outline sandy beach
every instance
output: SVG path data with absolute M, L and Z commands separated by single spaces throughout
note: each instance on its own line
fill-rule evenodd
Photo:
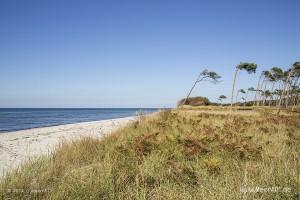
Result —
M 73 124 L 62 125 L 49 127 L 37 128 L 25 130 L 4 133 L 0 133 L 0 177 L 6 172 L 18 166 L 21 162 L 30 158 L 34 158 L 39 156 L 45 154 L 52 152 L 59 143 L 59 142 L 63 140 L 68 141 L 74 140 L 84 136 L 88 136 L 92 137 L 99 138 L 105 134 L 109 134 L 113 131 L 125 125 L 129 122 L 135 120 L 135 117 L 125 117 L 127 118 L 122 118 L 89 122 L 85 122 Z

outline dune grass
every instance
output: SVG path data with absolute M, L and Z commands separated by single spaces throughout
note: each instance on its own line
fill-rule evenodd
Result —
M 0 193 L 2 197 L 14 199 L 146 199 L 288 199 L 295 199 L 299 198 L 300 116 L 295 114 L 277 116 L 266 112 L 253 111 L 245 115 L 240 111 L 219 113 L 182 110 L 163 111 L 151 117 L 140 116 L 138 120 L 102 139 L 83 138 L 80 140 L 69 143 L 62 143 L 54 153 L 34 161 L 29 161 L 22 165 L 19 169 L 9 173 L 0 183 Z M 254 192 L 249 190 L 260 187 L 260 192 Z

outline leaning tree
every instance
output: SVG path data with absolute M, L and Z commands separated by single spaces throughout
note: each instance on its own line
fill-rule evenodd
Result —
M 298 98 L 300 91 L 300 85 L 299 81 L 300 77 L 300 62 L 297 63 L 299 63 L 298 66 L 295 67 L 294 79 L 294 83 L 292 87 L 291 100 L 292 98 L 292 106 L 293 104 L 292 110 L 294 110 L 298 103 Z
M 272 97 L 272 94 L 270 90 L 265 90 L 263 96 L 264 94 L 264 104 L 262 105 L 265 105 L 265 101 L 268 100 L 269 97 Z M 269 104 L 269 106 L 270 106 L 270 105 Z
M 275 102 L 276 105 L 276 101 L 274 101 L 274 95 L 277 95 L 278 91 L 276 93 L 274 89 L 276 88 L 276 83 L 279 86 L 281 80 L 282 80 L 284 72 L 283 71 L 280 67 L 272 67 L 270 70 L 270 77 L 271 77 L 270 81 L 272 84 L 270 92 L 271 94 L 271 98 L 269 102 L 269 106 Z
M 278 105 L 279 103 L 280 97 L 282 96 L 282 92 L 283 90 L 279 88 L 277 89 L 275 89 L 273 93 L 273 95 L 275 95 L 276 96 L 275 101 L 275 105 Z
M 231 108 L 233 105 L 233 101 L 235 89 L 236 81 L 239 71 L 243 70 L 247 71 L 248 74 L 255 73 L 257 68 L 257 64 L 253 63 L 243 63 L 241 62 L 240 64 L 236 66 L 236 69 L 234 75 L 232 88 L 231 103 Z
M 266 70 L 264 72 L 263 70 L 260 77 L 264 78 L 263 79 L 263 81 L 259 84 L 258 85 L 257 93 L 256 98 L 256 105 L 259 106 L 261 101 L 262 103 L 264 99 L 264 94 L 267 88 L 268 83 L 271 78 L 271 74 L 270 71 Z M 264 106 L 264 103 L 263 104 Z
M 222 105 L 223 99 L 224 101 L 227 97 L 224 95 L 220 95 L 218 99 L 221 103 Z
M 300 62 L 297 62 L 293 63 L 292 67 L 288 70 L 286 74 L 287 74 L 285 79 L 283 89 L 280 100 L 279 101 L 277 114 L 281 113 L 280 112 L 282 101 L 282 97 L 285 97 L 285 101 L 289 101 L 288 96 L 289 98 L 288 91 L 289 84 L 290 86 L 292 82 L 291 78 L 293 78 L 298 72 L 299 70 L 300 72 Z M 288 106 L 288 103 L 286 103 L 286 106 Z
M 299 86 L 295 86 L 293 89 L 294 95 L 293 100 L 292 111 L 294 111 L 294 109 L 295 109 L 298 104 L 299 106 L 299 101 L 300 87 Z
M 255 88 L 253 87 L 249 87 L 247 90 L 247 92 L 245 98 L 247 102 L 248 94 L 251 92 L 256 92 Z
M 265 103 L 268 96 L 266 94 L 268 83 L 273 82 L 274 80 L 274 78 L 271 72 L 272 71 L 263 71 L 263 74 L 265 78 L 264 79 L 264 88 L 263 88 L 262 89 L 263 93 L 262 97 L 263 97 L 262 105 L 265 106 Z M 263 87 L 263 84 L 262 86 Z
M 245 105 L 246 107 L 246 98 L 244 97 L 241 98 L 243 102 L 244 107 Z
M 238 90 L 236 97 L 236 103 L 238 100 L 238 96 L 240 93 L 245 94 L 246 94 L 246 91 L 243 89 L 239 89 L 241 90 Z
M 298 80 L 299 82 L 300 74 L 300 62 L 295 62 L 293 65 L 293 74 L 291 76 L 291 80 L 289 82 L 289 87 L 287 91 L 287 95 L 286 108 L 290 102 L 293 106 L 293 98 L 297 92 Z
M 257 85 L 257 87 L 254 100 L 257 105 L 258 105 L 258 99 L 260 92 L 260 87 L 262 78 L 264 77 L 263 72 L 261 72 Z
M 213 83 L 218 83 L 222 77 L 217 74 L 218 73 L 211 71 L 209 71 L 206 69 L 202 71 L 199 75 L 189 92 L 182 105 L 186 105 L 185 104 L 192 92 L 195 87 L 199 82 L 208 81 L 212 82 Z

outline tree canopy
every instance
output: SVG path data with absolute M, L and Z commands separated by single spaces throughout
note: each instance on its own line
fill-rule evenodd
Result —
M 250 87 L 246 90 L 253 92 L 256 91 L 254 87 Z
M 244 89 L 241 89 L 237 92 L 245 94 L 246 93 Z
M 237 68 L 241 70 L 246 70 L 249 74 L 254 73 L 256 73 L 257 65 L 258 64 L 252 63 L 241 62 L 238 66 L 237 64 Z
M 219 99 L 225 99 L 228 98 L 224 95 L 221 95 L 220 94 Z
M 198 78 L 196 82 L 207 81 L 209 81 L 215 83 L 219 82 L 221 78 L 221 76 L 219 76 L 216 72 L 210 71 L 209 71 L 206 69 L 204 70 L 200 73 Z

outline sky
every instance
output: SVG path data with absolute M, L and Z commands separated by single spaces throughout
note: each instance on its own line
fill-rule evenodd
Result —
M 0 107 L 173 107 L 179 99 L 184 98 L 200 72 L 205 69 L 217 72 L 223 78 L 220 84 L 200 83 L 193 92 L 191 96 L 205 96 L 215 102 L 221 94 L 230 97 L 232 81 L 235 66 L 241 62 L 253 62 L 258 64 L 257 73 L 249 75 L 242 71 L 237 81 L 237 89 L 255 86 L 261 71 L 277 66 L 287 69 L 293 62 L 300 60 L 300 0 L 294 0 L 218 0 L 183 0 L 154 0 L 150 1 L 142 0 L 110 1 L 74 0 L 41 0 L 32 1 L 0 0 Z

